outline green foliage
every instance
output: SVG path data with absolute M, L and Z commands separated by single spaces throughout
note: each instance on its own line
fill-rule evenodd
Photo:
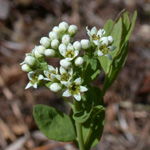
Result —
M 36 105 L 34 108 L 33 114 L 35 119 L 36 123 L 43 134 L 48 138 L 53 140 L 65 142 L 72 141 L 76 138 L 75 130 L 72 122 L 70 118 L 70 117 L 56 109 L 55 108 L 43 105 Z

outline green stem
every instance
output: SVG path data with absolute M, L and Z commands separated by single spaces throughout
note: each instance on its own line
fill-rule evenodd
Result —
M 77 139 L 79 147 L 80 150 L 85 150 L 85 147 L 83 139 L 82 128 L 82 124 L 76 121 L 75 120 L 77 134 Z M 80 111 L 80 104 L 81 106 L 80 102 L 79 102 L 75 100 L 74 101 L 75 107 L 74 112 Z

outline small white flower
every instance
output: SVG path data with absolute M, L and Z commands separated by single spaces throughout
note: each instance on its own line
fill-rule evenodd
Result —
M 54 26 L 54 28 L 52 30 L 57 33 L 59 33 L 59 27 L 58 26 Z
M 81 44 L 83 49 L 88 49 L 90 46 L 90 41 L 86 39 L 82 39 L 84 40 L 81 40 Z
M 80 51 L 82 47 L 81 43 L 79 41 L 75 41 L 73 44 L 74 49 Z
M 38 84 L 38 82 L 44 78 L 43 75 L 39 74 L 37 74 L 33 71 L 32 71 L 28 73 L 28 77 L 30 81 L 29 82 L 25 88 L 26 89 L 27 89 L 33 86 L 35 88 L 37 88 Z
M 70 39 L 71 40 L 69 35 L 67 34 L 65 34 L 62 38 L 62 43 L 66 45 L 68 45 L 70 43 Z
M 72 45 L 70 42 L 65 50 L 65 47 L 62 51 L 62 49 L 59 49 L 60 54 L 66 58 L 66 60 L 70 61 L 74 59 L 79 53 L 79 51 L 74 49 L 73 45 Z
M 25 64 L 24 63 L 21 67 L 24 72 L 28 72 L 32 71 L 32 70 L 29 65 Z
M 46 49 L 44 46 L 40 45 L 38 47 L 37 45 L 37 50 L 40 54 L 44 55 L 44 53 Z
M 26 56 L 25 59 L 25 61 L 24 62 L 30 66 L 34 66 L 36 63 L 36 59 L 34 57 L 30 56 Z
M 62 89 L 61 84 L 57 83 L 54 83 L 50 85 L 50 90 L 54 92 L 58 92 Z
M 72 64 L 71 62 L 65 59 L 63 59 L 60 61 L 60 65 L 66 69 L 67 69 L 71 68 Z
M 54 57 L 55 55 L 55 51 L 52 49 L 46 49 L 44 53 L 45 56 L 50 57 Z
M 51 46 L 53 49 L 57 49 L 59 45 L 59 41 L 56 39 L 54 39 L 53 41 L 52 39 Z
M 58 69 L 56 66 L 56 70 L 53 66 L 49 65 L 48 66 L 48 70 L 44 70 L 44 75 L 47 77 L 43 79 L 47 81 L 54 81 L 56 79 L 60 79 L 60 75 L 58 75 Z
M 107 57 L 111 60 L 112 60 L 112 58 L 110 54 L 109 53 L 115 50 L 116 47 L 114 46 L 109 46 L 108 43 L 109 45 L 107 38 L 103 38 L 105 39 L 103 41 L 99 41 L 98 44 L 98 54 L 97 52 L 98 56 L 103 56 L 103 55 Z
M 57 32 L 51 31 L 50 33 L 49 31 L 49 36 L 50 40 L 59 39 L 59 36 Z
M 68 34 L 72 37 L 77 33 L 77 28 L 78 30 L 77 26 L 73 25 L 70 25 L 68 30 Z
M 64 22 L 61 22 L 59 25 L 59 31 L 62 32 L 67 32 L 67 31 L 69 27 L 68 23 Z
M 77 66 L 81 66 L 82 65 L 84 60 L 83 59 L 82 57 L 77 57 L 75 61 L 75 65 Z
M 65 85 L 63 84 L 65 84 L 72 79 L 73 71 L 73 69 L 72 68 L 68 69 L 66 69 L 61 66 L 60 69 L 60 80 L 61 84 Z
M 81 95 L 80 92 L 84 92 L 88 90 L 85 86 L 81 86 L 81 78 L 77 78 L 74 82 L 67 82 L 65 86 L 68 88 L 63 94 L 62 96 L 66 97 L 70 97 L 71 95 L 78 101 L 82 100 L 81 99 Z
M 49 38 L 47 37 L 42 37 L 40 40 L 40 44 L 44 46 L 46 48 L 50 47 L 51 42 Z
M 100 29 L 97 31 L 96 27 L 93 27 L 90 32 L 89 28 L 88 30 L 88 27 L 86 27 L 87 33 L 89 35 L 90 39 L 90 41 L 92 41 L 97 45 L 98 45 L 97 41 L 100 41 L 101 37 L 105 34 L 105 30 L 104 29 Z

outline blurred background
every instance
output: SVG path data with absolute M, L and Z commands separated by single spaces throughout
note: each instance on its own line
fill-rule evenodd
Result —
M 135 28 L 131 37 L 128 57 L 125 65 L 115 82 L 106 94 L 104 99 L 106 107 L 106 120 L 104 132 L 100 143 L 92 150 L 150 150 L 150 0 L 78 0 L 0 0 L 0 150 L 77 150 L 72 143 L 62 143 L 48 140 L 41 134 L 36 125 L 32 115 L 33 106 L 37 104 L 44 104 L 54 106 L 54 107 L 67 113 L 69 112 L 68 106 L 64 102 L 58 95 L 43 87 L 41 87 L 36 90 L 31 88 L 27 90 L 24 89 L 28 81 L 27 74 L 22 71 L 19 64 L 23 61 L 26 53 L 31 51 L 34 47 L 34 46 L 39 44 L 40 37 L 44 36 L 48 36 L 48 32 L 52 29 L 54 25 L 58 25 L 62 20 L 72 24 L 78 25 L 79 31 L 75 38 L 76 39 L 88 38 L 85 28 L 86 26 L 93 27 L 102 28 L 108 19 L 112 19 L 114 20 L 118 13 L 124 8 L 132 14 L 136 8 L 138 12 L 138 17 L 136 23 Z M 104 76 L 103 75 L 97 80 L 97 84 L 101 87 Z

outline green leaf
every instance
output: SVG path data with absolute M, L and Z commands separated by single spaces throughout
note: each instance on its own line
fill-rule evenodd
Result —
M 106 32 L 104 36 L 109 36 L 113 25 L 113 19 L 112 21 L 111 19 L 107 21 L 104 27 L 104 29 Z
M 101 95 L 103 96 L 108 88 L 109 88 L 117 77 L 125 62 L 128 51 L 128 48 L 129 42 L 126 42 L 126 43 L 119 54 L 116 56 L 112 62 L 112 64 L 110 66 L 109 71 L 105 78 L 102 91 L 103 94 Z
M 34 109 L 33 113 L 36 123 L 43 134 L 48 138 L 52 140 L 60 141 L 64 142 L 73 141 L 76 137 L 76 135 L 74 127 L 72 122 L 70 118 L 70 117 L 56 109 L 55 108 L 43 105 L 37 105 L 33 107 L 35 108 Z
M 85 111 L 85 109 L 75 113 L 74 112 L 73 119 L 80 123 L 83 123 L 87 121 L 90 117 L 92 113 L 97 111 L 98 109 L 98 111 L 101 110 L 101 111 L 104 110 L 104 107 L 100 105 L 96 106 L 93 106 L 91 110 L 86 109 Z
M 85 71 L 82 75 L 82 79 L 84 79 L 83 85 L 84 84 L 88 84 L 95 80 L 100 73 L 100 63 L 98 59 L 96 58 L 90 58 L 87 56 L 85 56 L 84 59 L 85 65 L 83 66 L 83 70 L 85 70 Z

